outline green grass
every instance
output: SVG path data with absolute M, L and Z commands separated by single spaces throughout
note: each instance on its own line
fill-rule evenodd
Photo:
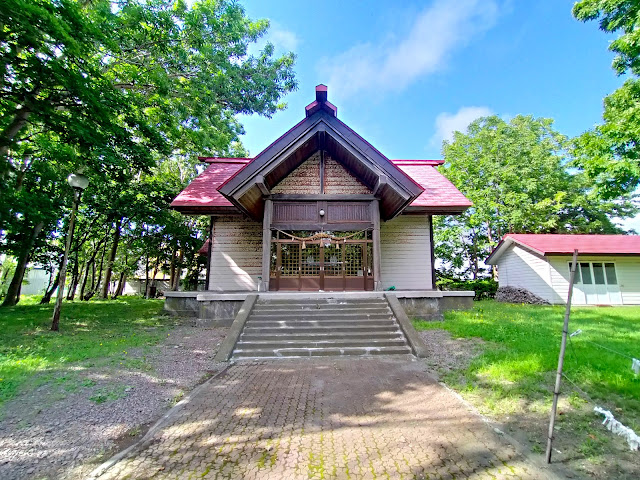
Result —
M 418 330 L 446 329 L 455 337 L 478 337 L 488 342 L 482 354 L 473 360 L 465 371 L 449 373 L 445 380 L 461 391 L 479 394 L 487 411 L 506 413 L 525 404 L 530 409 L 547 410 L 558 360 L 564 311 L 562 306 L 540 306 L 503 304 L 492 301 L 481 301 L 472 310 L 446 312 L 444 322 L 413 321 Z M 569 332 L 581 329 L 583 333 L 572 338 L 567 348 L 564 369 L 567 376 L 594 401 L 610 409 L 616 408 L 616 415 L 637 431 L 640 429 L 640 378 L 635 376 L 631 368 L 631 360 L 589 343 L 595 342 L 629 357 L 640 358 L 640 307 L 576 307 L 572 310 Z M 564 392 L 572 390 L 564 379 Z
M 134 297 L 125 297 L 114 301 L 65 302 L 63 306 L 59 332 L 51 332 L 50 327 L 53 305 L 38 305 L 35 298 L 28 298 L 17 306 L 0 308 L 0 406 L 23 390 L 27 383 L 66 383 L 68 391 L 87 386 L 77 376 L 69 367 L 80 362 L 130 365 L 134 368 L 143 368 L 140 359 L 127 358 L 129 349 L 158 343 L 165 336 L 168 325 L 173 324 L 171 319 L 159 316 L 162 306 L 162 300 L 150 300 Z M 103 392 L 106 400 L 117 394 L 113 392 Z

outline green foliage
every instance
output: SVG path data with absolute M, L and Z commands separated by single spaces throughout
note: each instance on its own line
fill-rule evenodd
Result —
M 124 352 L 131 348 L 155 343 L 165 336 L 165 327 L 172 321 L 168 318 L 158 317 L 161 309 L 161 301 L 127 297 L 126 299 L 108 302 L 70 303 L 62 310 L 61 333 L 49 331 L 53 305 L 24 305 L 0 309 L 0 405 L 20 392 L 24 385 L 33 379 L 35 374 L 57 374 L 66 372 L 69 365 L 75 362 L 98 361 L 123 361 Z
M 439 218 L 435 229 L 436 253 L 456 273 L 470 274 L 475 278 L 481 273 L 479 265 L 505 233 L 617 233 L 621 230 L 611 221 L 612 217 L 626 217 L 635 213 L 636 209 L 626 198 L 607 201 L 593 194 L 592 186 L 585 175 L 568 168 L 567 138 L 554 130 L 552 120 L 519 115 L 507 122 L 496 116 L 477 119 L 469 125 L 466 133 L 455 132 L 453 140 L 443 144 L 444 165 L 443 173 L 473 202 L 473 206 L 460 216 Z
M 640 130 L 640 82 L 637 77 L 640 73 L 640 3 L 636 1 L 622 0 L 581 0 L 574 5 L 573 12 L 576 19 L 584 22 L 598 19 L 601 30 L 608 33 L 619 33 L 618 37 L 610 43 L 609 49 L 616 54 L 612 67 L 618 75 L 629 74 L 633 77 L 626 81 L 623 86 L 604 99 L 604 123 L 587 132 L 575 139 L 574 148 L 576 159 L 575 165 L 584 169 L 591 179 L 595 181 L 598 193 L 605 198 L 613 199 L 624 193 L 633 192 L 640 183 L 640 151 L 638 147 L 638 141 Z
M 473 361 L 464 374 L 464 380 L 454 375 L 450 380 L 466 382 L 466 387 L 486 396 L 486 401 L 508 399 L 515 405 L 522 400 L 531 402 L 538 398 L 550 400 L 553 383 L 553 373 L 556 369 L 563 321 L 564 306 L 539 306 L 503 304 L 491 301 L 477 303 L 472 310 L 446 312 L 444 323 L 414 321 L 418 329 L 446 329 L 455 337 L 480 338 L 488 342 L 484 353 Z M 609 406 L 612 410 L 617 407 L 623 409 L 623 415 L 615 415 L 638 432 L 640 425 L 640 383 L 631 369 L 631 360 L 596 346 L 594 342 L 630 357 L 638 355 L 637 347 L 640 343 L 640 307 L 616 307 L 612 308 L 574 307 L 571 316 L 570 331 L 581 329 L 583 333 L 571 339 L 565 358 L 565 372 L 569 379 L 596 401 Z
M 190 6 L 182 0 L 121 0 L 115 5 L 106 0 L 83 2 L 72 0 L 7 0 L 0 11 L 0 178 L 0 252 L 14 256 L 19 261 L 12 289 L 5 300 L 10 304 L 17 293 L 24 264 L 36 260 L 54 272 L 59 264 L 73 195 L 66 181 L 67 176 L 81 168 L 90 178 L 90 185 L 83 195 L 69 268 L 72 284 L 87 283 L 85 296 L 94 295 L 110 271 L 129 276 L 140 269 L 171 272 L 174 277 L 186 269 L 190 284 L 196 283 L 203 264 L 197 253 L 208 224 L 200 218 L 186 218 L 168 210 L 169 203 L 202 169 L 195 162 L 198 155 L 247 156 L 238 136 L 245 132 L 236 115 L 253 113 L 270 116 L 284 107 L 282 97 L 296 88 L 293 52 L 277 57 L 271 44 L 251 55 L 248 48 L 267 32 L 269 21 L 248 19 L 241 5 L 232 0 L 198 0 Z
M 441 290 L 450 291 L 474 291 L 475 293 L 474 300 L 494 299 L 498 288 L 498 282 L 492 279 L 461 280 L 446 278 L 442 277 L 436 282 L 436 286 Z

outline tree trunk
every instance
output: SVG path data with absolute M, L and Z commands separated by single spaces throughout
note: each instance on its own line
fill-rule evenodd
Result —
M 87 283 L 88 279 L 89 272 L 89 268 L 91 264 L 92 259 L 89 259 L 86 263 L 84 269 L 84 275 L 81 287 L 80 294 L 80 299 L 83 300 Z
M 24 106 L 16 111 L 13 119 L 0 135 L 0 158 L 4 159 L 8 153 L 9 147 L 18 133 L 23 129 L 26 124 L 31 113 L 31 108 Z
M 124 270 L 120 275 L 117 286 L 112 297 L 113 301 L 114 300 L 118 298 L 118 296 L 122 295 L 122 292 L 124 288 L 124 283 L 126 276 Z
M 58 287 L 59 282 L 60 278 L 60 268 L 58 268 L 57 274 L 55 280 L 55 281 L 51 287 L 47 290 L 43 296 L 43 297 L 40 302 L 41 306 L 43 304 L 49 304 L 52 296 Z
M 77 250 L 76 248 L 74 266 L 72 274 L 71 282 L 67 293 L 66 300 L 69 301 L 74 300 L 75 294 L 81 273 L 78 269 L 79 267 L 79 253 L 78 255 L 79 246 Z
M 172 252 L 170 267 L 170 288 L 173 289 L 174 279 L 176 271 L 176 248 L 175 246 Z
M 175 278 L 174 278 L 171 286 L 171 290 L 173 291 L 177 291 L 179 287 L 182 269 L 182 264 L 184 257 L 184 253 L 183 249 L 180 249 L 179 254 L 179 256 L 175 273 Z
M 93 296 L 95 292 L 93 291 L 95 286 L 95 258 L 93 258 L 91 264 L 91 286 L 89 290 L 86 294 L 84 293 L 83 293 L 81 298 L 84 302 L 88 300 Z M 88 271 L 87 274 L 88 276 Z
M 115 231 L 112 243 L 112 246 L 109 257 L 107 261 L 107 265 L 105 273 L 104 281 L 101 292 L 100 298 L 107 299 L 108 292 L 111 279 L 113 264 L 115 260 L 117 252 L 119 241 L 121 233 L 122 216 L 116 221 Z
M 1 306 L 13 306 L 17 304 L 19 300 L 21 287 L 24 276 L 31 252 L 37 238 L 41 232 L 44 226 L 44 222 L 40 222 L 35 225 L 27 242 L 23 245 L 24 247 L 18 258 L 16 268 L 11 282 L 9 286 L 4 300 Z

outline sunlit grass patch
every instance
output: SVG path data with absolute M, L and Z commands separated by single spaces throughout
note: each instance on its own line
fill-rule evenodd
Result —
M 472 310 L 445 312 L 445 322 L 414 321 L 417 329 L 446 329 L 455 337 L 469 338 L 476 337 L 487 341 L 486 348 L 463 372 L 451 372 L 445 379 L 458 389 L 470 393 L 476 391 L 489 410 L 504 411 L 509 409 L 505 403 L 512 402 L 517 405 L 524 398 L 529 404 L 549 397 L 555 378 L 563 323 L 564 307 L 502 304 L 494 301 L 477 302 Z M 575 307 L 571 313 L 570 331 L 582 330 L 581 334 L 572 338 L 567 347 L 564 370 L 569 380 L 595 401 L 619 408 L 618 415 L 632 428 L 640 430 L 640 380 L 632 371 L 630 357 L 640 358 L 640 307 L 585 308 Z M 565 391 L 571 391 L 571 386 L 565 379 Z
M 157 343 L 166 336 L 166 328 L 174 322 L 169 318 L 160 315 L 163 300 L 148 300 L 135 297 L 123 297 L 115 301 L 64 302 L 59 332 L 50 332 L 50 325 L 53 305 L 40 305 L 33 301 L 21 302 L 18 306 L 0 309 L 0 405 L 17 394 L 26 383 L 33 382 L 34 386 L 51 381 L 66 383 L 70 377 L 66 372 L 76 362 L 88 362 L 94 364 L 122 364 L 127 367 L 144 370 L 149 368 L 144 358 L 133 358 L 127 353 L 132 349 Z M 69 383 L 67 390 L 77 388 Z

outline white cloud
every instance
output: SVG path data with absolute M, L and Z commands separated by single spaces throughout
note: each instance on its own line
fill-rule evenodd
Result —
M 455 113 L 442 112 L 436 117 L 435 124 L 436 133 L 433 136 L 431 142 L 435 145 L 440 145 L 443 140 L 451 141 L 455 131 L 465 132 L 468 125 L 476 119 L 482 117 L 488 116 L 493 114 L 492 110 L 487 107 L 481 106 L 471 106 L 467 107 L 462 107 Z
M 452 52 L 470 42 L 472 38 L 489 29 L 494 25 L 498 16 L 498 6 L 495 0 L 459 0 L 455 2 L 448 0 L 436 0 L 416 16 L 415 21 L 402 32 L 398 32 L 394 35 L 395 41 L 358 44 L 333 58 L 322 59 L 319 64 L 319 73 L 328 76 L 330 85 L 344 97 L 365 90 L 400 91 L 419 78 L 433 73 L 441 69 Z
M 296 51 L 299 43 L 299 38 L 294 32 L 290 31 L 280 28 L 274 27 L 272 31 L 271 28 L 268 34 L 268 38 L 275 46 L 287 51 Z
M 273 44 L 277 55 L 292 51 L 295 53 L 300 42 L 300 39 L 296 33 L 285 29 L 274 22 L 271 22 L 271 25 L 267 31 L 266 35 L 262 37 L 255 43 L 249 45 L 248 52 L 249 54 L 256 55 L 264 48 L 267 43 Z

